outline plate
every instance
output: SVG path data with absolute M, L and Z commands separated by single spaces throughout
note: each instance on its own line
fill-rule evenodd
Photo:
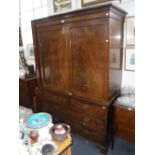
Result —
M 52 119 L 50 114 L 46 113 L 34 113 L 36 114 L 31 114 L 33 115 L 29 116 L 26 122 L 26 124 L 29 128 L 33 129 L 37 129 L 42 128 L 46 126 L 51 123 L 52 123 Z

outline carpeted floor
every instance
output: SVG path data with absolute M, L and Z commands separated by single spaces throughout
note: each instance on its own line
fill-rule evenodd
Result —
M 103 155 L 93 142 L 89 141 L 86 139 L 80 136 L 74 134 L 73 137 L 73 144 L 72 149 L 73 151 L 73 155 Z M 109 148 L 107 155 L 135 155 L 135 145 L 133 144 L 131 144 L 125 141 L 124 140 L 117 137 L 116 136 L 115 141 L 114 150 L 112 150 Z

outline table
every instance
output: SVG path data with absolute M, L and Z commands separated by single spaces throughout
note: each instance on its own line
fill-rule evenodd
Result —
M 58 151 L 54 154 L 52 155 L 72 155 L 72 150 L 71 145 L 72 147 L 72 139 L 71 135 L 67 135 L 69 136 L 62 142 L 59 142 L 52 139 L 51 141 L 55 143 L 58 147 Z M 23 122 L 25 124 L 25 120 L 33 113 L 31 109 L 20 106 L 20 110 L 19 108 L 20 114 L 20 119 L 22 122 L 20 122 L 20 126 Z M 36 146 L 34 145 L 38 143 L 38 142 L 31 141 L 30 144 L 31 145 L 27 146 L 26 145 L 19 143 L 22 145 L 20 145 L 21 147 L 19 155 L 36 155 L 36 154 L 33 154 L 32 152 L 32 154 L 27 151 L 29 146 L 32 146 Z M 38 154 L 37 155 L 41 155 L 41 153 Z
M 54 141 L 58 147 L 58 152 L 53 155 L 72 155 L 72 150 L 71 146 L 72 144 L 72 140 L 71 136 L 67 136 L 69 137 L 63 141 L 65 142 L 61 142 L 55 141 L 53 139 L 53 143 Z
M 54 154 L 52 155 L 72 155 L 72 147 L 71 149 L 72 142 L 72 138 L 70 135 L 62 142 L 57 141 L 53 140 L 50 141 L 54 142 L 58 147 L 58 151 Z M 32 144 L 35 144 L 35 142 L 32 142 Z

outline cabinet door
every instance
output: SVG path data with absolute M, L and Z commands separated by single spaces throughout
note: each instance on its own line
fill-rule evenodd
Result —
M 45 27 L 39 31 L 39 35 L 38 36 L 40 44 L 40 57 L 41 71 L 42 81 L 44 88 L 46 88 L 64 92 L 68 90 L 68 59 L 67 48 L 66 37 L 66 33 L 65 29 L 61 26 L 52 26 L 51 28 L 49 27 Z
M 106 27 L 106 21 L 102 20 L 103 21 L 91 21 L 72 24 L 70 28 L 71 48 L 70 52 L 71 56 L 71 89 L 72 93 L 78 96 L 96 99 L 101 99 L 106 98 L 107 86 L 107 62 L 108 64 L 107 55 L 107 49 L 106 32 L 107 34 Z

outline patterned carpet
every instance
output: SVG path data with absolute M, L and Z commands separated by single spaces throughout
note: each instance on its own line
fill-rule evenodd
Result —
M 103 155 L 93 142 L 89 141 L 86 139 L 82 137 L 77 135 L 73 135 L 73 144 L 72 148 L 73 152 L 73 155 Z M 125 141 L 124 140 L 117 137 L 116 136 L 115 141 L 114 150 L 109 149 L 107 154 L 105 155 L 135 155 L 135 145 L 133 144 L 131 144 Z

